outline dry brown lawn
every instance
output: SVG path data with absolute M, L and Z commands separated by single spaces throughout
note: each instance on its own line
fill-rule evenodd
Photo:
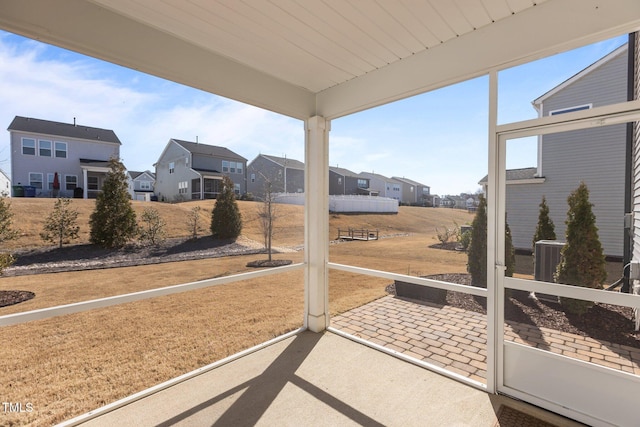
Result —
M 302 270 L 224 285 L 7 327 L 0 329 L 2 343 L 0 396 L 6 401 L 33 404 L 34 412 L 0 415 L 1 425 L 47 425 L 68 419 L 232 354 L 301 326 L 303 318 L 304 279 Z M 435 227 L 452 226 L 454 220 L 461 224 L 470 222 L 473 216 L 463 211 L 402 207 L 398 215 L 331 215 L 330 238 L 336 238 L 338 228 L 378 228 L 382 237 L 379 241 L 339 243 L 330 245 L 330 261 L 414 275 L 464 271 L 466 258 L 463 254 L 428 248 L 435 243 Z M 252 255 L 100 270 L 1 278 L 0 289 L 31 290 L 37 295 L 33 300 L 0 309 L 0 315 L 212 278 L 247 271 L 246 263 L 262 256 Z M 330 310 L 333 315 L 359 306 L 385 295 L 386 280 L 331 270 L 330 275 Z M 11 205 L 23 234 L 14 247 L 31 247 L 42 243 L 38 237 L 42 221 L 54 201 L 45 199 L 14 199 Z M 167 223 L 169 235 L 175 237 L 186 236 L 185 213 L 198 204 L 207 230 L 213 201 L 172 204 L 133 202 L 137 213 L 147 206 L 157 207 Z M 303 245 L 303 207 L 279 205 L 281 218 L 274 237 L 275 245 L 292 247 Z M 244 223 L 243 235 L 258 242 L 262 239 L 256 219 L 259 203 L 240 202 Z M 80 212 L 80 221 L 87 220 L 93 208 L 93 201 L 74 200 L 73 204 Z M 303 262 L 303 252 L 279 253 L 276 258 Z M 82 239 L 88 241 L 87 226 Z

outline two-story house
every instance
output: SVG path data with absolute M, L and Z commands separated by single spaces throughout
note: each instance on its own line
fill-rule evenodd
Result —
M 9 126 L 11 158 L 11 180 L 14 186 L 27 186 L 33 191 L 32 195 L 40 197 L 51 197 L 53 193 L 54 178 L 57 172 L 60 186 L 59 197 L 73 197 L 81 194 L 85 198 L 94 198 L 99 192 L 109 169 L 108 162 L 111 158 L 119 158 L 121 143 L 113 130 L 91 127 L 74 123 L 70 124 L 39 119 L 16 116 Z
M 215 199 L 222 189 L 221 185 L 223 176 L 227 176 L 234 182 L 234 192 L 239 196 L 246 193 L 246 169 L 247 159 L 224 147 L 215 146 L 176 139 L 170 139 L 154 166 L 156 171 L 155 193 L 161 201 L 170 201 L 208 199 Z
M 369 180 L 369 187 L 373 192 L 377 192 L 378 196 L 390 198 L 400 201 L 402 194 L 402 183 L 394 179 L 379 174 L 366 172 L 361 172 L 359 175 L 364 178 Z
M 347 169 L 336 167 L 329 167 L 329 195 L 377 195 L 377 192 L 370 189 L 369 186 L 369 179 L 359 175 Z
M 304 193 L 304 172 L 305 166 L 303 162 L 285 157 L 280 157 L 268 155 L 260 154 L 248 164 L 247 169 L 248 178 L 247 187 L 247 191 L 251 193 L 258 198 L 264 197 L 267 182 L 271 183 L 271 191 L 274 193 Z
M 402 183 L 402 196 L 400 200 L 402 204 L 425 206 L 434 206 L 434 201 L 430 194 L 430 187 L 416 181 L 403 177 L 398 177 L 394 176 L 393 179 L 401 183 Z
M 155 178 L 155 174 L 147 170 L 143 172 L 137 171 L 127 171 L 127 177 L 129 194 L 133 200 L 150 201 L 154 194 Z
M 600 240 L 606 256 L 623 257 L 625 202 L 625 169 L 627 134 L 626 124 L 616 124 L 593 129 L 572 131 L 545 135 L 538 137 L 538 159 L 535 167 L 506 171 L 506 211 L 515 249 L 531 250 L 541 199 L 545 195 L 558 240 L 564 240 L 566 227 L 565 222 L 568 208 L 567 198 L 583 180 L 589 189 Z M 626 43 L 533 101 L 533 105 L 540 117 L 558 115 L 627 101 L 628 67 L 628 47 Z M 486 186 L 487 180 L 486 175 L 479 183 Z

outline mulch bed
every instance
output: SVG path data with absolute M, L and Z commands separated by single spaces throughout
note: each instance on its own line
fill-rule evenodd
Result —
M 29 291 L 15 290 L 2 290 L 0 293 L 0 307 L 8 306 L 20 303 L 31 299 L 35 297 L 35 293 Z
M 633 347 L 640 348 L 640 333 L 633 330 L 633 310 L 627 307 L 623 307 L 606 304 L 595 304 L 583 317 L 563 312 L 561 304 L 543 301 L 529 297 L 528 293 L 515 291 L 512 296 L 508 297 L 505 302 L 505 320 L 547 328 L 589 337 L 596 339 Z M 486 314 L 486 298 L 480 297 L 458 292 L 447 291 L 446 304 L 469 311 Z M 427 276 L 424 278 L 471 286 L 471 278 L 469 274 L 452 273 Z M 395 295 L 393 284 L 387 287 L 387 292 Z
M 249 267 L 259 268 L 268 267 L 277 267 L 281 266 L 290 265 L 292 262 L 292 260 L 255 260 L 257 261 L 252 261 L 246 264 L 248 268 Z

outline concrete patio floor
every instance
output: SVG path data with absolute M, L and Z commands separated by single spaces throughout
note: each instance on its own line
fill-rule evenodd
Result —
M 345 426 L 354 425 L 379 426 L 496 426 L 498 410 L 503 404 L 535 416 L 553 425 L 564 426 L 580 425 L 559 416 L 502 396 L 495 396 L 393 357 L 330 332 L 319 334 L 303 332 L 208 372 L 86 422 L 84 426 L 111 426 L 115 425 L 158 426 L 248 426 L 253 425 L 276 426 Z

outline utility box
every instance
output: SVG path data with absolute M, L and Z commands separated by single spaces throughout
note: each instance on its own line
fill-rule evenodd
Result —
M 553 283 L 554 281 L 554 275 L 561 258 L 561 251 L 565 244 L 564 242 L 552 240 L 542 240 L 535 243 L 534 274 L 535 280 Z M 536 297 L 541 300 L 553 302 L 558 302 L 557 296 L 544 294 L 536 294 Z

